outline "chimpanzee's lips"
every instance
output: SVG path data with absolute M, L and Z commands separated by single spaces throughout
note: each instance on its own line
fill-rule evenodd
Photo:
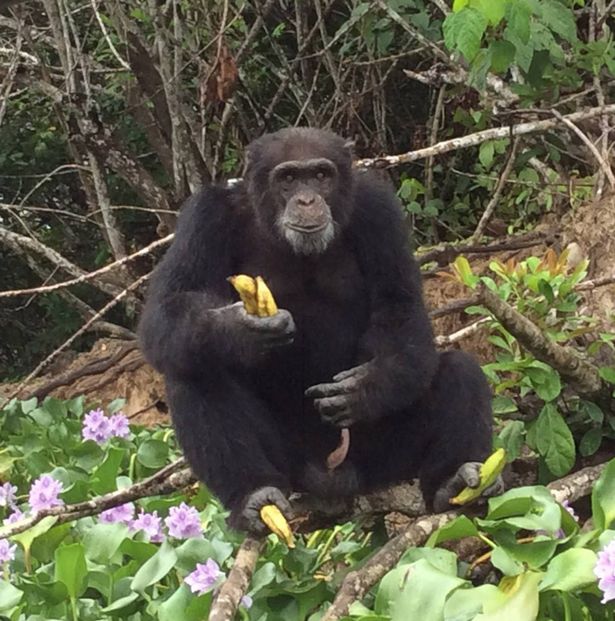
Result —
M 309 234 L 319 232 L 325 229 L 329 225 L 330 221 L 326 220 L 323 224 L 307 225 L 300 225 L 293 223 L 287 222 L 286 225 L 289 228 L 295 231 L 302 233 L 307 233 Z

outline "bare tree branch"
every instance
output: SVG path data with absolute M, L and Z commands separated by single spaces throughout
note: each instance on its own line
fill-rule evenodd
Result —
M 232 621 L 244 595 L 248 591 L 253 573 L 261 551 L 264 546 L 264 541 L 249 536 L 244 539 L 237 553 L 232 567 L 227 578 L 215 596 L 209 614 L 208 621 Z
M 175 234 L 170 234 L 165 237 L 155 241 L 132 254 L 122 258 L 92 272 L 87 273 L 82 271 L 82 275 L 74 279 L 48 285 L 26 289 L 0 291 L 0 298 L 5 297 L 12 297 L 50 292 L 63 288 L 89 281 L 103 274 L 111 271 L 139 257 L 145 256 L 149 254 L 159 247 L 168 244 L 173 238 Z
M 0 225 L 0 241 L 15 251 L 17 247 L 26 249 L 38 255 L 43 257 L 54 265 L 59 267 L 75 277 L 87 279 L 87 273 L 81 268 L 71 262 L 56 251 L 37 240 L 14 232 Z M 109 295 L 115 296 L 119 294 L 122 290 L 114 285 L 101 280 L 92 284 Z
M 361 159 L 356 161 L 355 165 L 360 168 L 385 168 L 404 164 L 459 149 L 476 146 L 486 141 L 547 131 L 559 127 L 562 122 L 558 119 L 546 119 L 489 129 L 440 142 L 432 146 L 400 154 Z M 603 115 L 615 115 L 615 104 L 611 104 L 604 107 L 600 106 L 573 113 L 562 117 L 572 122 L 577 122 L 587 120 Z
M 597 367 L 580 356 L 574 349 L 560 345 L 550 340 L 539 327 L 490 290 L 485 285 L 479 285 L 478 293 L 480 301 L 513 336 L 537 358 L 548 364 L 560 373 L 564 379 L 570 383 L 580 395 L 593 399 L 604 397 L 607 392 L 600 377 Z

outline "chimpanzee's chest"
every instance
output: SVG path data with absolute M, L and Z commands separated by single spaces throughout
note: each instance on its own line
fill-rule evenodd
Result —
M 254 275 L 262 275 L 272 292 L 278 306 L 291 312 L 297 327 L 297 334 L 294 345 L 285 352 L 280 352 L 274 357 L 283 365 L 288 365 L 287 372 L 296 366 L 302 367 L 303 384 L 330 379 L 332 375 L 355 364 L 358 342 L 366 328 L 369 311 L 369 294 L 367 284 L 358 262 L 352 250 L 341 245 L 315 257 L 294 257 L 287 261 L 274 260 L 264 252 L 256 250 L 246 254 L 239 266 L 239 272 Z

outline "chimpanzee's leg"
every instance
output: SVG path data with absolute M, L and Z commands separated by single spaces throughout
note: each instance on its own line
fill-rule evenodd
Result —
M 258 516 L 258 509 L 265 504 L 276 504 L 285 513 L 289 508 L 286 497 L 290 491 L 289 460 L 281 435 L 266 404 L 245 386 L 226 373 L 218 373 L 215 378 L 190 381 L 167 379 L 167 391 L 173 421 L 181 447 L 193 471 L 231 511 L 230 523 L 235 527 L 257 533 L 265 529 Z
M 348 457 L 356 462 L 366 489 L 379 488 L 393 483 L 419 478 L 423 494 L 428 504 L 437 510 L 446 510 L 449 499 L 465 486 L 478 484 L 478 464 L 490 454 L 492 445 L 492 421 L 490 388 L 477 362 L 467 354 L 454 350 L 440 354 L 438 371 L 429 390 L 411 409 L 382 419 L 373 427 L 352 431 L 354 444 Z M 469 462 L 476 462 L 471 466 L 463 466 Z

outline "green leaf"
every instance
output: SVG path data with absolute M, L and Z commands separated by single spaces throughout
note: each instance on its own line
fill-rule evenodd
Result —
M 38 401 L 39 400 L 35 397 L 30 398 L 32 399 L 21 401 L 21 403 L 20 403 L 22 411 L 25 415 L 29 413 L 36 408 Z
M 207 559 L 212 558 L 221 566 L 232 554 L 233 550 L 233 546 L 228 542 L 215 539 L 209 540 L 202 538 L 189 538 L 178 547 L 176 549 L 177 558 L 176 567 L 184 571 L 189 572 L 193 570 L 197 562 L 203 563 Z
M 22 600 L 23 592 L 5 580 L 0 580 L 0 612 L 6 612 L 11 610 Z
M 504 578 L 501 582 L 498 595 L 484 603 L 484 613 L 476 616 L 472 621 L 536 621 L 539 607 L 539 595 L 537 586 L 543 574 L 535 572 L 527 572 L 513 578 Z
M 443 23 L 443 30 L 446 46 L 452 50 L 458 49 L 470 63 L 479 51 L 483 35 L 487 25 L 487 21 L 481 13 L 473 8 L 466 7 L 458 12 L 453 12 L 448 15 Z
M 495 585 L 489 584 L 485 584 L 474 588 L 460 588 L 454 591 L 447 600 L 445 606 L 444 613 L 446 621 L 471 621 L 482 611 L 486 602 L 494 600 L 500 600 L 502 594 Z
M 533 361 L 531 365 L 526 368 L 526 375 L 529 377 L 536 392 L 540 398 L 546 401 L 552 401 L 559 396 L 561 389 L 561 382 L 559 373 L 549 366 L 539 361 Z
M 91 488 L 97 494 L 101 495 L 116 490 L 116 479 L 119 472 L 122 461 L 127 452 L 126 450 L 115 447 L 109 447 L 107 455 L 103 462 L 95 469 L 92 477 Z
M 478 535 L 478 530 L 472 521 L 468 517 L 461 515 L 441 527 L 431 535 L 426 544 L 428 546 L 436 546 L 443 542 L 448 541 L 461 539 L 467 537 Z
M 492 552 L 491 559 L 491 563 L 505 575 L 508 576 L 515 576 L 521 574 L 524 569 L 523 564 L 514 559 L 507 550 L 501 547 L 496 547 Z
M 493 141 L 488 141 L 482 143 L 479 148 L 479 159 L 481 163 L 486 169 L 490 168 L 493 162 L 495 147 Z
M 382 580 L 376 596 L 375 611 L 379 613 L 389 613 L 392 621 L 406 621 L 410 619 L 429 619 L 429 621 L 443 621 L 444 605 L 448 594 L 464 584 L 464 580 L 439 571 L 424 558 L 410 565 L 401 565 L 387 574 Z
M 600 377 L 606 381 L 611 384 L 615 384 L 615 367 L 601 367 L 599 370 Z
M 604 530 L 610 527 L 615 520 L 615 459 L 612 459 L 607 465 L 598 480 L 595 484 L 592 493 L 592 513 L 595 527 L 600 530 Z
M 507 3 L 508 5 L 508 0 L 476 0 L 475 5 L 492 26 L 497 26 L 504 17 Z
M 169 449 L 168 445 L 160 440 L 152 439 L 148 439 L 139 446 L 137 453 L 137 460 L 144 466 L 148 468 L 157 469 L 163 467 L 167 462 Z
M 31 528 L 23 532 L 13 536 L 12 539 L 20 544 L 23 548 L 27 556 L 28 555 L 34 540 L 48 531 L 55 524 L 58 519 L 58 516 L 47 516 Z
M 423 548 L 411 548 L 403 554 L 399 562 L 401 564 L 410 563 L 414 563 L 422 559 L 426 560 L 436 569 L 447 575 L 453 576 L 457 576 L 457 558 L 456 554 L 448 550 L 437 548 L 421 547 Z
M 579 451 L 582 456 L 586 457 L 595 454 L 601 446 L 603 436 L 602 429 L 596 427 L 588 430 L 583 436 L 579 444 Z
M 165 540 L 155 555 L 150 558 L 139 570 L 135 575 L 130 586 L 132 590 L 142 594 L 146 588 L 157 582 L 169 573 L 174 566 L 177 559 L 177 555 L 173 547 Z
M 530 33 L 530 23 L 532 11 L 530 6 L 527 0 L 517 0 L 509 4 L 506 16 L 507 26 L 505 32 L 505 36 L 509 41 L 513 40 L 509 38 L 511 34 L 516 39 L 525 44 L 529 43 Z
M 112 602 L 110 605 L 102 609 L 102 613 L 110 613 L 119 611 L 131 604 L 139 598 L 139 593 L 133 592 Z
M 469 4 L 470 0 L 454 0 L 453 2 L 453 6 L 452 8 L 453 12 L 458 12 Z
M 87 530 L 84 536 L 84 540 L 85 552 L 87 559 L 101 564 L 109 563 L 111 559 L 129 533 L 128 527 L 122 524 L 110 524 L 100 523 L 93 526 Z
M 75 543 L 68 545 L 62 546 L 57 549 L 55 555 L 55 579 L 64 584 L 67 590 L 69 597 L 74 600 L 80 595 L 86 586 L 87 568 L 83 543 Z
M 536 425 L 536 445 L 538 452 L 542 455 L 549 470 L 556 476 L 563 476 L 573 467 L 575 458 L 575 447 L 572 434 L 568 426 L 553 404 L 547 402 L 540 413 Z
M 508 41 L 514 46 L 516 51 L 515 58 L 515 62 L 526 72 L 529 70 L 534 52 L 534 48 L 533 44 L 530 40 L 530 31 L 531 9 L 526 0 L 517 0 L 512 2 L 507 13 L 507 26 L 504 33 L 504 39 Z
M 542 15 L 544 22 L 548 27 L 570 43 L 577 42 L 576 23 L 575 18 L 571 10 L 566 6 L 557 0 L 541 0 L 540 4 Z
M 506 452 L 508 461 L 511 462 L 520 455 L 523 444 L 523 439 L 525 432 L 525 425 L 520 421 L 508 421 L 499 436 L 502 446 Z
M 191 593 L 187 585 L 183 584 L 180 588 L 175 591 L 160 607 L 158 611 L 158 617 L 159 621 L 201 621 L 207 618 L 213 597 L 213 593 L 209 592 L 201 596 L 197 597 Z
M 571 548 L 554 557 L 549 564 L 546 572 L 539 586 L 539 591 L 556 590 L 570 592 L 587 587 L 597 581 L 593 570 L 597 559 L 596 554 L 591 550 L 580 548 Z
M 504 40 L 496 40 L 491 42 L 490 46 L 491 52 L 491 65 L 492 71 L 499 73 L 503 73 L 509 70 L 511 64 L 513 63 L 515 55 L 515 47 L 511 42 Z

